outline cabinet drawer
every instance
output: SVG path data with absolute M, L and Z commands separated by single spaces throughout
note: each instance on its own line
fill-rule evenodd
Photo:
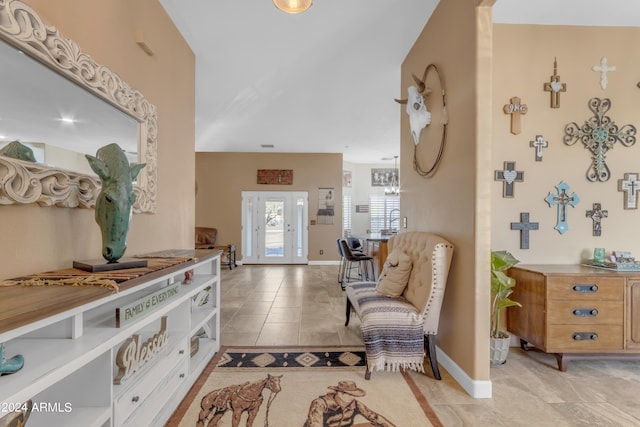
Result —
M 115 399 L 114 408 L 114 425 L 121 425 L 136 409 L 142 405 L 145 400 L 158 386 L 161 382 L 166 381 L 167 374 L 184 360 L 185 360 L 189 352 L 186 339 L 180 339 L 180 342 L 166 352 L 162 352 L 156 356 L 155 362 L 149 361 L 155 364 L 148 369 L 136 373 L 122 386 L 126 387 L 128 382 L 131 386 Z
M 137 411 L 128 419 L 123 427 L 136 427 L 146 425 L 155 426 L 164 425 L 164 423 L 156 422 L 156 419 L 168 405 L 173 410 L 181 401 L 170 401 L 171 398 L 177 391 L 186 379 L 189 367 L 189 361 L 185 359 L 159 383 L 153 393 Z
M 623 301 L 625 280 L 626 279 L 622 278 L 587 276 L 567 276 L 563 277 L 556 277 L 549 279 L 547 289 L 548 299 L 571 299 L 578 298 L 582 300 L 610 300 Z
M 547 351 L 567 352 L 571 350 L 582 350 L 589 351 L 608 350 L 615 349 L 619 350 L 623 348 L 623 326 L 603 325 L 550 325 L 547 334 Z
M 609 300 L 601 301 L 569 299 L 570 300 L 551 300 L 547 301 L 548 317 L 548 323 L 551 325 L 573 324 L 574 325 L 617 325 L 619 326 L 623 324 L 623 306 L 622 301 L 613 301 Z

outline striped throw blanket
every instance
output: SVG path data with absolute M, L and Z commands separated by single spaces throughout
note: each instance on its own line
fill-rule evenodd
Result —
M 424 358 L 424 344 L 423 319 L 412 305 L 402 297 L 394 297 L 386 296 L 376 293 L 376 283 L 353 283 L 352 292 L 355 302 L 354 306 L 360 317 L 368 364 L 370 371 L 380 370 L 395 371 L 402 369 L 409 369 L 424 372 L 423 364 Z

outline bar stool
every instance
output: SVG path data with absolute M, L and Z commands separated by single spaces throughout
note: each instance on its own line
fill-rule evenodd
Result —
M 339 239 L 340 249 L 345 261 L 344 266 L 342 269 L 342 279 L 340 283 L 344 289 L 347 283 L 351 281 L 351 271 L 354 267 L 358 267 L 358 276 L 359 280 L 364 281 L 374 280 L 374 274 L 373 257 L 363 254 L 356 255 L 351 249 L 346 239 Z M 371 270 L 371 276 L 368 274 Z M 370 270 L 369 270 L 368 265 L 370 266 Z

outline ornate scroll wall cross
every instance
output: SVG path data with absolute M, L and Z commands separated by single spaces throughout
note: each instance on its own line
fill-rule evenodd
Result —
M 504 161 L 504 170 L 495 170 L 495 180 L 499 181 L 503 181 L 503 197 L 508 198 L 514 197 L 514 182 L 522 182 L 524 178 L 524 172 L 515 170 L 515 162 Z
M 558 60 L 554 59 L 554 69 L 553 74 L 550 78 L 550 82 L 544 83 L 544 91 L 550 92 L 551 99 L 550 104 L 551 108 L 560 108 L 560 92 L 566 92 L 566 84 L 560 82 L 560 76 L 557 75 L 557 61 Z
M 505 105 L 503 108 L 504 114 L 511 114 L 511 128 L 510 132 L 513 134 L 519 134 L 521 131 L 521 121 L 520 116 L 526 114 L 528 110 L 527 104 L 521 104 L 521 99 L 518 97 L 514 97 L 510 99 L 510 103 Z
M 520 249 L 529 249 L 529 230 L 539 230 L 539 223 L 535 222 L 529 222 L 529 212 L 520 212 L 520 222 L 511 222 L 511 230 L 520 230 Z
M 640 188 L 640 181 L 638 181 L 638 173 L 624 173 L 624 179 L 618 179 L 618 190 L 624 192 L 624 209 L 637 209 L 637 193 Z
M 608 61 L 606 57 L 602 57 L 601 60 L 600 65 L 596 65 L 592 67 L 592 71 L 600 72 L 600 84 L 602 89 L 605 90 L 608 84 L 608 80 L 607 73 L 610 71 L 616 71 L 616 66 L 608 66 Z
M 543 149 L 548 147 L 549 145 L 548 141 L 547 141 L 543 139 L 542 135 L 536 135 L 536 139 L 532 141 L 530 141 L 530 147 L 535 148 L 535 161 L 542 161 Z
M 569 229 L 567 221 L 567 205 L 574 207 L 579 203 L 580 199 L 575 193 L 575 192 L 570 195 L 567 194 L 569 187 L 563 180 L 556 187 L 558 193 L 555 195 L 550 192 L 549 193 L 545 200 L 549 205 L 550 207 L 557 206 L 557 223 L 554 229 L 558 230 L 559 234 L 564 234 Z
M 587 171 L 586 176 L 589 181 L 607 181 L 610 177 L 610 171 L 605 162 L 606 154 L 614 145 L 618 141 L 626 147 L 634 145 L 636 141 L 636 127 L 629 124 L 619 128 L 611 118 L 605 115 L 611 107 L 611 101 L 607 98 L 602 99 L 592 98 L 589 102 L 589 108 L 594 113 L 594 117 L 588 119 L 582 127 L 573 122 L 566 125 L 563 140 L 566 145 L 574 145 L 579 139 L 592 154 L 592 164 Z

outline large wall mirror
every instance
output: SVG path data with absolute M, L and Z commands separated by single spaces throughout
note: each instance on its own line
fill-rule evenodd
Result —
M 132 163 L 146 163 L 133 187 L 137 198 L 133 208 L 134 212 L 155 212 L 157 168 L 157 109 L 138 91 L 133 89 L 108 68 L 96 63 L 72 41 L 63 37 L 55 27 L 45 25 L 32 8 L 19 0 L 3 0 L 0 4 L 0 147 L 16 140 L 32 149 L 37 162 L 24 161 L 0 155 L 0 204 L 17 204 L 36 203 L 45 206 L 93 208 L 100 189 L 100 181 L 90 168 L 84 154 L 94 155 L 99 147 L 115 142 L 122 147 Z

